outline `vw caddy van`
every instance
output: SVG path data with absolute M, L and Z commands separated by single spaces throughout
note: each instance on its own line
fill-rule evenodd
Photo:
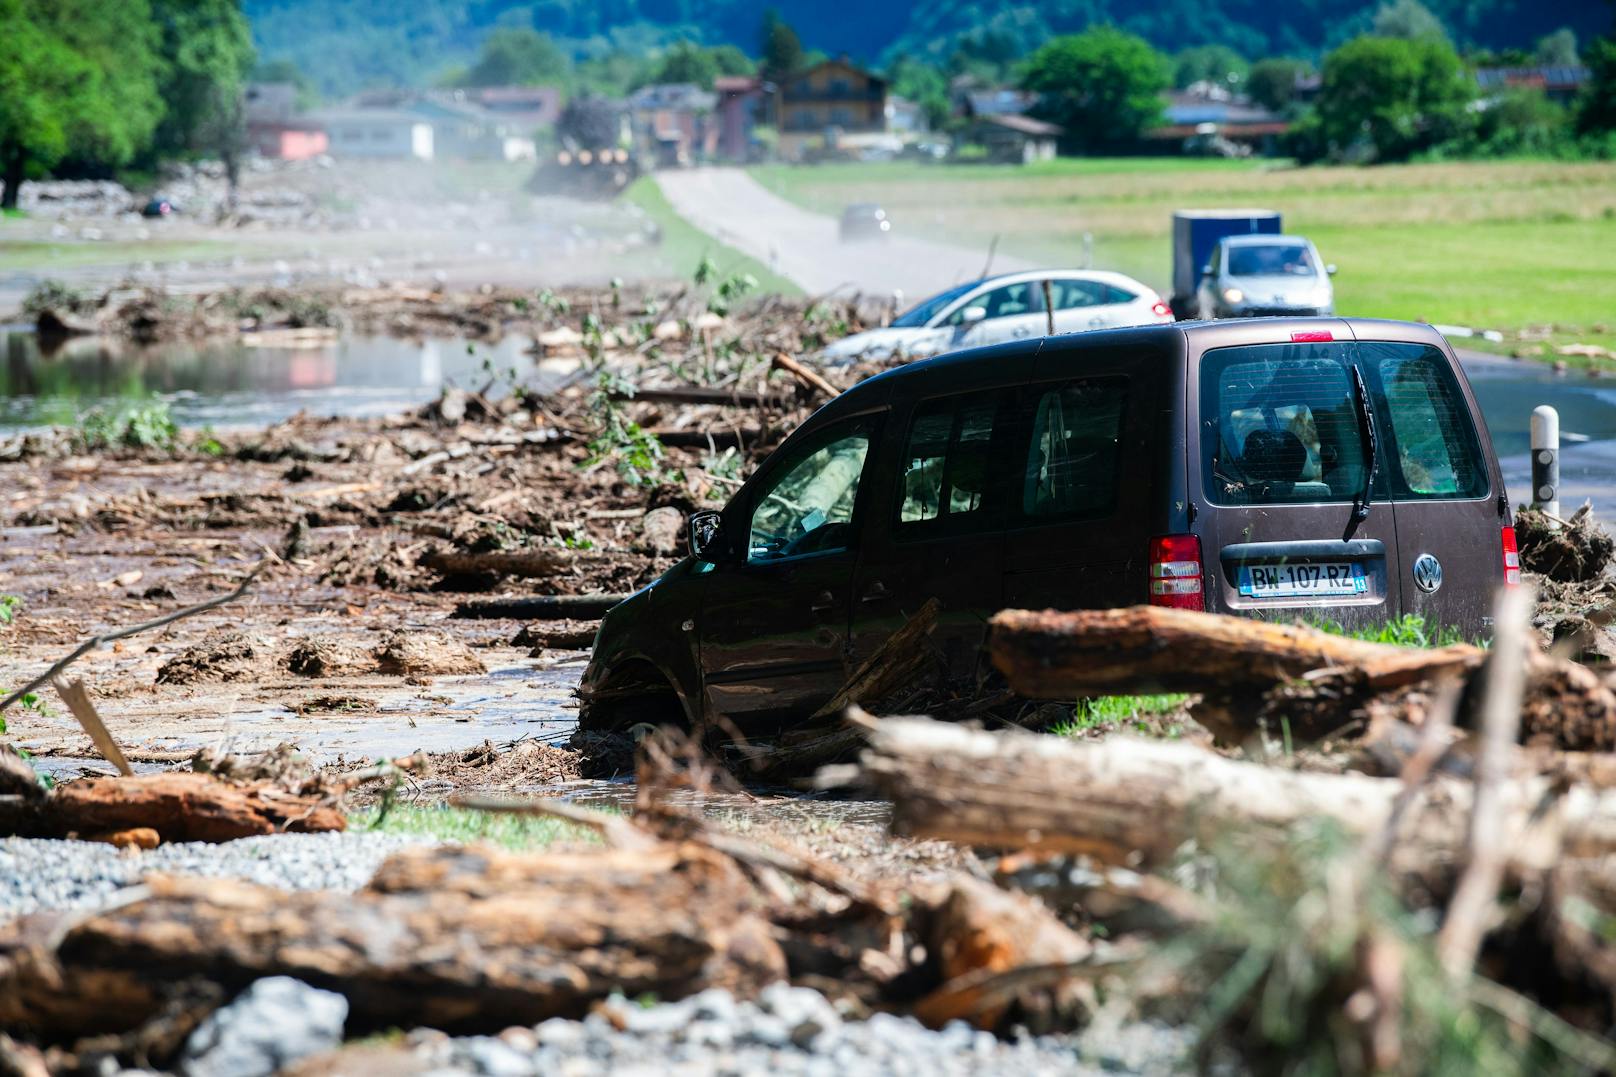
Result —
M 1172 324 L 1064 335 L 961 352 L 897 368 L 853 387 L 819 410 L 767 459 L 721 512 L 699 512 L 690 519 L 691 556 L 605 616 L 581 690 L 585 730 L 643 721 L 724 717 L 742 727 L 792 721 L 823 705 L 859 664 L 928 599 L 942 603 L 935 639 L 953 677 L 979 676 L 987 618 L 1003 608 L 1106 608 L 1145 603 L 1239 615 L 1360 625 L 1414 613 L 1469 634 L 1486 634 L 1493 591 L 1520 580 L 1511 513 L 1490 439 L 1462 370 L 1444 339 L 1426 325 L 1373 320 L 1298 318 Z

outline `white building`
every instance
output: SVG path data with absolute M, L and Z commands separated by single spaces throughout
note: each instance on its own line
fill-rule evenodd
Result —
M 323 112 L 316 117 L 327 133 L 330 155 L 339 158 L 407 159 L 430 160 L 435 156 L 433 123 L 426 117 L 398 110 L 361 108 Z

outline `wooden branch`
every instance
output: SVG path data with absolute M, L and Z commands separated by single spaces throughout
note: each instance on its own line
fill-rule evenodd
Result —
M 623 594 L 522 596 L 513 598 L 471 601 L 458 604 L 451 615 L 456 618 L 473 619 L 521 619 L 526 620 L 552 618 L 571 619 L 599 619 L 612 608 L 631 596 Z
M 124 776 L 132 776 L 133 772 L 120 747 L 97 712 L 89 696 L 87 688 L 82 678 L 76 678 L 71 682 L 65 683 L 59 679 L 52 682 L 58 695 L 74 715 L 102 756 Z
M 247 593 L 265 565 L 266 561 L 259 561 L 232 592 L 133 626 L 97 635 L 83 642 L 73 651 L 36 677 L 0 701 L 0 712 L 39 687 L 53 680 L 77 659 L 99 646 L 167 625 L 184 618 L 231 603 Z
M 810 722 L 843 712 L 848 706 L 870 704 L 915 681 L 935 659 L 926 642 L 936 627 L 941 605 L 936 597 L 929 599 L 894 632 L 868 657 L 835 694 L 810 717 Z
M 787 372 L 801 384 L 828 399 L 834 399 L 841 391 L 821 375 L 809 369 L 783 351 L 775 354 L 771 362 L 771 367 Z

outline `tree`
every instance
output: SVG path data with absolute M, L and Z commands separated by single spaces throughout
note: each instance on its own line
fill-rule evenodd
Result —
M 782 19 L 777 9 L 771 7 L 764 12 L 761 36 L 759 72 L 768 80 L 777 81 L 802 69 L 804 65 L 804 51 L 799 37 L 793 28 Z
M 1226 87 L 1238 85 L 1246 79 L 1250 69 L 1248 62 L 1234 49 L 1222 44 L 1208 44 L 1184 49 L 1175 56 L 1175 85 L 1182 89 L 1198 82 L 1210 82 Z
M 570 59 L 548 36 L 526 27 L 503 27 L 492 30 L 484 40 L 478 57 L 462 78 L 462 85 L 473 87 L 516 85 L 540 85 L 565 86 L 572 72 Z
M 1587 52 L 1587 62 L 1590 69 L 1590 78 L 1578 103 L 1577 112 L 1577 126 L 1580 133 L 1589 134 L 1616 131 L 1616 37 L 1602 37 L 1593 42 Z
M 1126 146 L 1162 117 L 1162 92 L 1171 84 L 1169 60 L 1139 37 L 1110 27 L 1098 27 L 1079 34 L 1054 38 L 1031 56 L 1021 86 L 1042 96 L 1038 114 L 1065 127 L 1067 144 L 1082 150 Z
M 649 83 L 692 83 L 710 90 L 718 76 L 751 74 L 752 62 L 735 46 L 727 45 L 709 49 L 687 40 L 678 42 L 669 48 L 647 75 L 645 81 Z
M 251 80 L 260 83 L 291 83 L 295 88 L 295 103 L 298 110 L 307 111 L 317 107 L 320 99 L 318 91 L 313 82 L 297 63 L 289 58 L 280 57 L 273 59 L 259 61 L 252 72 Z
M 126 0 L 110 5 L 95 0 L 0 0 L 0 178 L 6 183 L 0 206 L 15 208 L 22 180 L 70 157 L 102 170 L 124 165 L 147 146 L 163 110 L 157 87 L 161 64 L 156 51 L 157 35 L 146 0 Z
M 902 57 L 887 72 L 890 89 L 896 95 L 914 101 L 921 110 L 930 129 L 938 130 L 946 126 L 951 116 L 948 79 L 940 69 L 923 61 L 909 57 Z
M 1403 39 L 1412 41 L 1432 39 L 1447 43 L 1449 39 L 1447 31 L 1440 19 L 1428 8 L 1417 0 L 1391 0 L 1379 8 L 1373 18 L 1373 32 L 1374 36 Z
M 1397 161 L 1463 134 L 1472 90 L 1454 50 L 1447 42 L 1429 37 L 1408 39 L 1362 36 L 1343 45 L 1325 58 L 1317 107 L 1318 133 L 1328 154 L 1343 155 L 1361 140 L 1366 140 L 1375 160 Z
M 1506 90 L 1478 113 L 1473 143 L 1466 147 L 1472 154 L 1492 156 L 1552 155 L 1566 146 L 1570 125 L 1567 109 L 1549 99 L 1540 88 L 1515 87 Z
M 217 155 L 224 162 L 232 204 L 239 175 L 239 162 L 245 142 L 243 87 L 255 60 L 250 30 L 239 0 L 152 0 L 152 16 L 161 36 L 159 48 L 164 63 L 160 92 L 166 107 L 151 149 L 158 156 L 180 156 L 199 151 Z
M 1305 61 L 1287 58 L 1266 58 L 1254 63 L 1246 80 L 1246 90 L 1254 102 L 1276 112 L 1287 110 L 1294 103 L 1296 81 L 1312 69 Z
M 1576 33 L 1568 27 L 1563 27 L 1539 39 L 1532 55 L 1535 63 L 1548 66 L 1575 66 L 1581 63 Z

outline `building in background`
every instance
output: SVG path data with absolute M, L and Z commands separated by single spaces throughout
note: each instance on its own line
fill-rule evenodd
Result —
M 854 151 L 861 145 L 886 139 L 887 81 L 853 65 L 845 59 L 827 60 L 783 80 L 775 93 L 780 156 L 788 160 L 800 160 L 816 151 L 831 153 Z
M 432 160 L 434 156 L 434 126 L 430 120 L 418 113 L 397 109 L 357 107 L 324 111 L 311 117 L 321 125 L 328 137 L 329 151 L 333 157 L 404 160 Z
M 1164 124 L 1146 133 L 1147 140 L 1160 143 L 1175 143 L 1183 152 L 1217 156 L 1271 155 L 1277 151 L 1279 138 L 1289 130 L 1290 125 L 1286 118 L 1220 86 L 1198 82 L 1185 90 L 1169 93 L 1164 110 Z
M 1569 105 L 1577 98 L 1590 79 L 1590 69 L 1584 66 L 1520 66 L 1482 68 L 1476 69 L 1476 82 L 1485 95 L 1496 95 L 1507 89 L 1521 87 L 1541 90 L 1548 98 L 1564 105 Z
M 714 91 L 717 98 L 716 110 L 718 135 L 717 153 L 725 159 L 742 162 L 750 160 L 755 156 L 753 131 L 758 124 L 764 122 L 765 86 L 756 76 L 721 76 L 715 80 Z
M 636 147 L 659 167 L 683 167 L 711 158 L 718 150 L 721 121 L 714 112 L 719 100 L 718 94 L 689 83 L 648 84 L 629 96 L 628 106 Z
M 963 140 L 967 144 L 979 146 L 985 150 L 988 161 L 998 163 L 1029 164 L 1038 161 L 1053 160 L 1057 154 L 1058 139 L 1065 132 L 1061 126 L 1017 114 L 988 114 L 972 121 L 964 131 Z
M 454 90 L 438 92 L 421 97 L 404 106 L 404 111 L 424 118 L 431 123 L 433 134 L 433 156 L 442 159 L 509 161 L 531 161 L 537 158 L 536 130 L 521 120 L 490 110 L 470 95 L 469 91 Z
M 243 89 L 244 113 L 248 144 L 252 151 L 265 158 L 292 160 L 307 159 L 327 152 L 328 144 L 327 134 L 319 123 L 299 113 L 296 105 L 297 89 L 291 82 L 248 83 Z

